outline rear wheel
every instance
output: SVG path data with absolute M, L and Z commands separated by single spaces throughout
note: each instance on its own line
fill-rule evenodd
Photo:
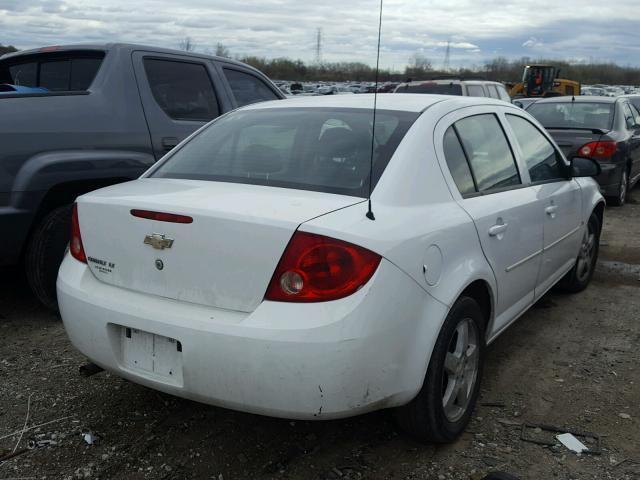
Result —
M 422 388 L 416 397 L 408 404 L 396 410 L 396 419 L 400 427 L 419 440 L 426 442 L 446 443 L 455 440 L 464 430 L 468 424 L 478 396 L 483 367 L 485 343 L 484 338 L 484 321 L 481 308 L 474 299 L 466 296 L 457 300 L 447 317 L 436 342 Z
M 588 224 L 582 240 L 578 256 L 574 266 L 559 283 L 560 289 L 570 293 L 577 293 L 585 289 L 588 285 L 594 273 L 599 251 L 600 223 L 598 216 L 593 212 L 590 217 Z
M 615 206 L 622 206 L 625 204 L 628 191 L 629 183 L 628 169 L 625 167 L 622 172 L 621 177 L 619 188 L 617 196 L 613 198 L 611 203 Z
M 36 297 L 43 305 L 52 310 L 57 311 L 56 281 L 59 268 L 63 258 L 70 234 L 71 206 L 67 205 L 56 209 L 46 215 L 35 228 L 28 245 L 25 257 L 25 273 L 29 284 Z

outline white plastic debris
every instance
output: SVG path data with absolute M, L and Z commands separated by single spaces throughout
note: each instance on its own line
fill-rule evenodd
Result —
M 557 436 L 556 437 L 562 444 L 570 450 L 576 453 L 581 453 L 588 450 L 588 447 L 581 442 L 573 435 L 569 433 L 565 433 Z
M 94 434 L 92 432 L 82 433 L 84 441 L 89 445 L 93 445 L 98 443 L 99 441 L 99 437 Z

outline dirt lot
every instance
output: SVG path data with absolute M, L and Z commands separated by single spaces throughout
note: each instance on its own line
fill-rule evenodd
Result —
M 60 321 L 37 305 L 15 272 L 2 272 L 0 283 L 0 457 L 14 450 L 21 452 L 32 439 L 41 445 L 0 464 L 0 478 L 67 479 L 83 478 L 120 479 L 203 479 L 226 480 L 252 478 L 329 479 L 475 479 L 492 470 L 504 470 L 530 480 L 563 479 L 640 479 L 640 204 L 632 203 L 621 209 L 608 208 L 599 265 L 593 283 L 585 292 L 575 296 L 549 294 L 490 347 L 480 404 L 467 431 L 457 443 L 447 446 L 420 445 L 398 433 L 387 411 L 342 421 L 320 422 L 293 422 L 233 412 L 167 396 L 104 373 L 83 379 L 77 372 L 84 359 L 70 346 Z M 600 434 L 602 454 L 577 456 L 560 446 L 546 447 L 520 440 L 521 422 L 547 424 Z M 100 438 L 96 445 L 87 445 L 81 434 L 90 431 Z M 19 435 L 28 412 L 27 428 L 52 422 Z M 531 431 L 537 438 L 545 435 Z

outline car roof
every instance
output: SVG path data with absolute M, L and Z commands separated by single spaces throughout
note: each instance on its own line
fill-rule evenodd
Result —
M 428 84 L 439 84 L 437 85 L 446 84 L 498 84 L 503 85 L 499 82 L 494 81 L 475 78 L 438 78 L 434 79 L 430 79 L 407 82 L 404 82 L 399 85 L 404 86 L 412 86 Z
M 404 94 L 385 93 L 377 95 L 377 110 L 393 110 L 419 113 L 438 103 L 447 102 L 454 107 L 461 108 L 466 106 L 485 105 L 508 106 L 510 103 L 485 97 L 452 96 L 448 95 L 422 94 Z M 289 98 L 283 101 L 273 101 L 258 103 L 243 107 L 244 110 L 275 108 L 338 108 L 373 109 L 375 94 L 359 94 L 357 95 L 321 96 L 299 97 Z
M 539 100 L 535 104 L 554 103 L 597 103 L 612 104 L 616 102 L 618 97 L 589 96 L 587 95 L 579 95 L 574 97 L 570 96 L 565 96 L 545 98 Z
M 50 53 L 72 51 L 93 51 L 97 50 L 101 51 L 120 50 L 136 51 L 139 50 L 152 52 L 178 55 L 196 58 L 214 59 L 219 61 L 246 67 L 250 67 L 240 62 L 224 57 L 219 57 L 202 53 L 165 48 L 148 45 L 144 45 L 129 43 L 82 43 L 78 44 L 56 45 L 27 50 L 22 50 L 6 54 L 0 56 L 1 61 L 26 55 L 43 54 Z

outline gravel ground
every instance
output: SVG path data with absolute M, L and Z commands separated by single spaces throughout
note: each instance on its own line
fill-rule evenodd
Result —
M 59 319 L 38 306 L 14 270 L 0 274 L 0 458 L 14 451 L 20 454 L 0 464 L 0 478 L 65 479 L 87 478 L 116 479 L 203 479 L 226 480 L 250 478 L 329 479 L 478 479 L 491 470 L 502 470 L 530 480 L 563 479 L 640 479 L 640 354 L 637 347 L 640 340 L 640 203 L 631 203 L 622 208 L 608 208 L 602 241 L 601 258 L 591 287 L 576 296 L 548 294 L 489 348 L 481 399 L 469 429 L 456 443 L 446 446 L 420 445 L 398 432 L 386 411 L 340 421 L 296 422 L 239 413 L 171 397 L 103 373 L 85 379 L 78 374 L 78 367 L 86 361 L 69 343 Z M 546 424 L 600 435 L 602 455 L 577 455 L 560 446 L 543 446 L 521 440 L 521 423 Z M 99 440 L 88 446 L 81 434 L 91 431 Z M 553 437 L 533 428 L 526 433 L 537 439 Z

